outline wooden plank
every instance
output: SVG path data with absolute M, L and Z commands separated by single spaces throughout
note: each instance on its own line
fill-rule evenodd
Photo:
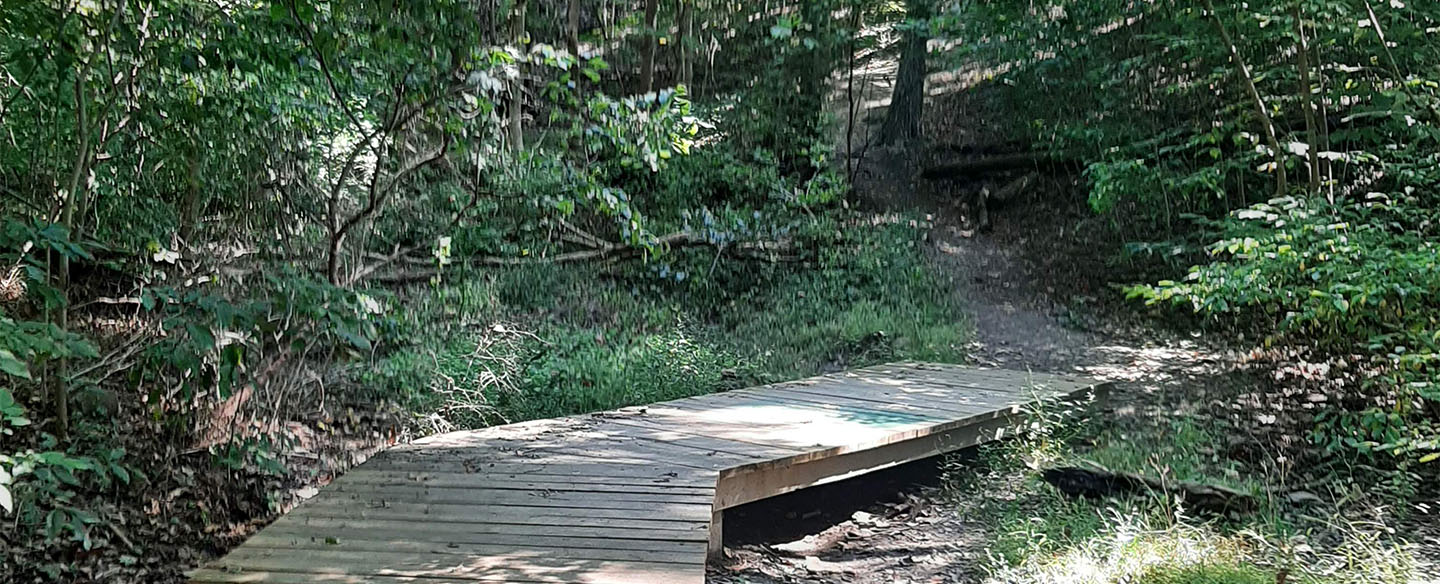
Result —
M 318 498 L 370 504 L 381 502 L 484 504 L 558 505 L 571 506 L 576 504 L 601 508 L 635 508 L 630 506 L 608 507 L 609 502 L 641 505 L 658 503 L 709 504 L 713 497 L 713 493 L 692 494 L 656 493 L 618 493 L 614 492 L 492 489 L 469 487 L 441 487 L 421 485 L 351 485 L 341 481 L 324 488 Z
M 704 583 L 704 563 L 631 562 L 554 558 L 522 553 L 486 556 L 474 556 L 403 552 L 353 552 L 310 550 L 266 550 L 241 547 L 217 563 L 217 568 L 245 571 L 273 571 L 322 575 L 366 574 L 421 578 L 445 578 L 459 580 L 497 582 L 582 582 L 600 584 L 672 584 L 682 582 Z
M 278 533 L 260 533 L 246 542 L 243 547 L 251 549 L 355 552 L 397 552 L 476 556 L 501 556 L 531 553 L 555 559 L 608 560 L 642 562 L 682 563 L 692 562 L 705 551 L 706 543 L 690 542 L 689 549 L 666 550 L 628 549 L 610 546 L 574 546 L 560 541 L 542 542 L 538 545 L 512 541 L 493 543 L 477 543 L 460 538 L 443 538 L 439 541 L 431 540 L 418 540 L 411 537 L 384 538 L 373 534 L 356 534 L 343 538 L 311 537 Z
M 607 518 L 626 519 L 639 516 L 658 521 L 702 521 L 709 517 L 710 504 L 642 503 L 612 502 L 601 508 L 581 502 L 559 502 L 555 504 L 486 503 L 460 504 L 438 503 L 375 502 L 324 497 L 316 497 L 291 511 L 291 515 L 307 516 L 374 518 L 410 517 L 414 519 L 456 522 L 484 522 L 497 518 L 510 520 L 505 522 L 534 518 L 551 517 L 556 519 Z
M 741 392 L 729 392 L 702 403 L 682 404 L 675 407 L 695 411 L 713 411 L 719 409 L 743 407 L 761 407 L 782 408 L 788 410 L 814 410 L 833 415 L 838 414 L 875 423 L 896 425 L 929 423 L 945 418 L 908 411 L 893 411 L 881 407 L 883 403 L 836 400 L 823 401 L 819 400 L 798 400 L 772 390 L 767 389 L 751 393 Z
M 405 519 L 432 524 L 491 524 L 622 526 L 626 528 L 645 529 L 668 524 L 686 524 L 677 527 L 684 529 L 708 516 L 708 505 L 674 506 L 641 514 L 632 509 L 600 509 L 568 508 L 564 506 L 478 505 L 423 505 L 419 503 L 398 503 L 380 508 L 367 508 L 355 505 L 336 505 L 322 501 L 305 503 L 287 514 L 296 518 L 366 519 Z
M 603 461 L 607 465 L 645 465 L 661 462 L 666 466 L 674 466 L 702 470 L 716 470 L 755 458 L 716 452 L 695 457 L 695 448 L 677 447 L 658 442 L 632 440 L 595 440 L 592 446 L 574 446 L 519 449 L 506 452 L 497 452 L 481 449 L 463 448 L 432 452 L 415 452 L 387 453 L 387 460 L 427 462 L 432 464 L 463 463 L 467 468 L 497 464 L 515 464 L 519 463 L 544 464 L 569 463 L 583 464 Z
M 621 458 L 643 452 L 661 451 L 669 454 L 668 459 L 678 460 L 683 465 L 693 450 L 702 450 L 708 458 L 737 460 L 763 458 L 767 455 L 731 449 L 719 448 L 714 444 L 693 437 L 677 436 L 662 438 L 631 427 L 608 424 L 602 417 L 586 416 L 548 420 L 546 424 L 530 424 L 524 431 L 485 437 L 473 436 L 474 432 L 458 432 L 435 437 L 419 451 L 429 454 L 437 453 L 442 446 L 453 454 L 492 456 L 496 459 L 519 456 L 528 456 L 538 453 L 568 453 L 583 452 L 589 456 L 599 458 Z M 716 468 L 714 464 L 695 465 L 698 468 Z M 635 439 L 655 444 L 634 444 Z
M 878 393 L 864 387 L 851 385 L 827 385 L 823 386 L 801 387 L 784 390 L 787 396 L 794 395 L 794 399 L 811 399 L 836 403 L 847 403 L 868 404 L 876 408 L 887 404 L 916 410 L 929 419 L 943 421 L 950 420 L 994 409 L 1006 409 L 1031 401 L 1017 396 L 1000 394 L 988 395 L 973 393 L 958 395 L 948 399 L 932 394 L 902 393 Z
M 960 449 L 1013 434 L 1012 428 L 1018 419 L 1007 416 L 993 417 L 976 424 L 963 425 L 946 430 L 861 450 L 781 464 L 771 464 L 748 469 L 738 469 L 721 477 L 717 488 L 716 507 L 722 509 L 816 485 L 824 484 L 939 454 Z
M 595 538 L 611 540 L 631 539 L 637 540 L 688 541 L 705 541 L 705 524 L 692 522 L 640 520 L 613 520 L 604 522 L 588 520 L 549 525 L 538 522 L 520 523 L 496 523 L 416 522 L 409 519 L 356 519 L 313 517 L 294 517 L 287 515 L 266 528 L 284 531 L 300 531 L 311 530 L 323 534 L 356 530 L 389 531 L 411 529 L 421 526 L 430 529 L 443 528 L 446 533 L 460 534 L 510 536 L 546 540 L 553 538 Z
M 936 404 L 925 403 L 921 404 L 906 400 L 887 400 L 882 395 L 861 397 L 826 392 L 823 387 L 813 389 L 808 388 L 772 389 L 765 392 L 772 397 L 798 403 L 809 403 L 830 404 L 857 409 L 870 409 L 882 411 L 908 414 L 929 421 L 943 421 L 951 419 L 957 415 L 971 415 L 980 411 L 980 407 L 974 405 Z
M 1066 393 L 1096 385 L 1096 381 L 1077 376 L 992 369 L 951 370 L 943 368 L 903 366 L 880 366 L 846 372 L 848 378 L 865 378 L 869 377 L 902 381 L 916 381 L 959 388 L 1002 390 L 1019 394 L 1029 397 L 1034 386 Z
M 440 472 L 498 477 L 555 480 L 577 477 L 613 479 L 618 484 L 623 481 L 629 484 L 664 484 L 702 486 L 713 485 L 714 471 L 670 467 L 662 462 L 648 461 L 641 463 L 602 463 L 565 460 L 551 462 L 539 461 L 528 463 L 491 463 L 463 459 L 446 461 L 442 464 L 433 464 L 423 460 L 397 460 L 397 457 L 377 456 L 364 464 L 361 468 L 378 471 L 405 472 Z
M 743 440 L 714 436 L 709 427 L 693 424 L 688 412 L 677 417 L 673 415 L 652 415 L 627 411 L 607 415 L 605 419 L 608 423 L 635 426 L 654 430 L 658 433 L 670 433 L 693 436 L 712 440 L 736 449 L 751 447 L 756 448 L 756 454 L 766 458 L 802 452 L 804 448 L 781 443 Z
M 601 418 L 604 424 L 617 428 L 617 431 L 626 431 L 638 438 L 675 444 L 693 448 L 705 452 L 717 452 L 741 455 L 749 458 L 760 459 L 771 458 L 797 452 L 795 448 L 772 444 L 762 444 L 725 439 L 684 429 L 692 427 L 685 419 L 670 418 L 642 419 L 631 416 L 620 415 Z M 704 432 L 703 427 L 698 432 Z
M 1019 394 L 976 390 L 957 390 L 940 386 L 915 384 L 905 386 L 879 388 L 859 383 L 829 383 L 787 388 L 788 390 L 819 396 L 843 397 L 880 403 L 901 403 L 920 408 L 930 408 L 938 412 L 948 412 L 958 416 L 988 409 L 1007 408 L 1033 401 L 1031 398 Z
M 699 415 L 681 418 L 691 427 L 701 428 L 715 438 L 727 441 L 765 443 L 780 446 L 784 450 L 769 459 L 795 455 L 826 447 L 824 442 L 805 441 L 806 431 L 813 427 L 818 418 L 812 414 L 802 419 L 787 421 L 771 421 L 763 424 L 750 421 L 740 417 L 731 416 L 727 418 L 723 416 L 707 419 Z M 705 410 L 700 412 L 688 412 L 692 414 L 724 414 L 722 410 Z
M 737 395 L 726 399 L 699 404 L 685 404 L 675 406 L 691 413 L 690 418 L 700 424 L 708 424 L 723 420 L 731 420 L 741 422 L 757 430 L 770 426 L 784 426 L 798 422 L 803 423 L 814 420 L 831 419 L 840 419 L 875 428 L 900 428 L 923 425 L 934 422 L 933 418 L 911 413 L 890 412 L 835 403 L 802 402 L 776 397 Z
M 392 485 L 417 485 L 446 488 L 504 489 L 527 491 L 575 491 L 613 493 L 634 493 L 708 495 L 713 494 L 713 486 L 678 485 L 645 481 L 633 484 L 627 482 L 613 483 L 609 477 L 575 476 L 556 477 L 549 480 L 537 480 L 529 476 L 516 477 L 487 475 L 476 473 L 430 472 L 407 472 L 370 470 L 362 466 L 343 475 L 336 483 L 348 486 L 363 485 L 387 486 Z
M 668 530 L 657 535 L 655 539 L 640 539 L 632 537 L 619 537 L 636 535 L 633 531 L 614 534 L 553 534 L 549 535 L 497 533 L 473 529 L 463 524 L 448 524 L 437 530 L 434 526 L 403 523 L 390 525 L 363 524 L 332 527 L 308 525 L 276 525 L 265 529 L 248 540 L 246 544 L 273 548 L 275 543 L 295 543 L 301 539 L 315 544 L 344 546 L 352 540 L 425 542 L 446 544 L 453 543 L 518 546 L 541 548 L 558 547 L 681 552 L 703 550 L 706 543 L 697 538 L 683 539 L 670 539 Z
M 350 574 L 318 574 L 256 571 L 232 571 L 203 568 L 189 573 L 190 582 L 197 584 L 473 584 L 474 580 L 462 580 L 438 578 L 429 578 L 422 580 L 406 577 Z M 558 584 L 555 580 L 546 584 Z M 519 583 L 523 581 L 510 580 Z
M 857 376 L 851 377 L 828 379 L 803 380 L 784 385 L 783 389 L 801 389 L 818 390 L 834 388 L 845 388 L 853 390 L 864 390 L 877 396 L 910 396 L 920 399 L 928 399 L 937 404 L 943 404 L 952 398 L 968 398 L 972 400 L 995 399 L 1024 400 L 1034 399 L 1034 395 L 1017 387 L 994 385 L 984 380 L 942 382 L 916 378 L 892 378 L 881 379 L 873 377 Z
M 759 410 L 751 408 L 719 408 L 697 411 L 693 424 L 704 427 L 711 433 L 720 438 L 754 441 L 768 441 L 801 447 L 805 453 L 851 443 L 877 440 L 901 432 L 929 427 L 936 422 L 914 422 L 906 424 L 889 424 L 841 410 L 798 408 L 789 409 L 767 406 L 774 409 Z

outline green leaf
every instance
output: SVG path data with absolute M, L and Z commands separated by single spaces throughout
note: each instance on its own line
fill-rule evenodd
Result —
M 27 380 L 31 378 L 27 365 L 22 361 L 12 352 L 6 349 L 0 349 L 0 372 Z
M 123 466 L 116 463 L 111 463 L 109 466 L 112 474 L 119 479 L 123 484 L 130 484 L 130 472 Z
M 1426 463 L 1434 461 L 1440 458 L 1440 452 L 1433 452 L 1421 457 L 1419 460 L 1420 463 Z

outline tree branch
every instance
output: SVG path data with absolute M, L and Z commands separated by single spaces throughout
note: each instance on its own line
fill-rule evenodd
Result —
M 651 248 L 611 244 L 604 244 L 604 247 L 563 253 L 550 256 L 520 257 L 477 256 L 466 259 L 461 265 L 476 266 L 517 266 L 576 263 L 590 261 L 616 261 L 640 257 L 650 252 Z M 742 242 L 721 245 L 695 236 L 688 232 L 677 232 L 658 237 L 656 247 L 674 249 L 696 247 L 719 247 L 722 253 L 729 252 L 738 257 L 773 262 L 799 261 L 801 257 L 781 253 L 793 251 L 789 240 Z M 403 284 L 426 281 L 443 273 L 441 268 L 428 268 L 375 277 L 372 281 L 388 284 Z

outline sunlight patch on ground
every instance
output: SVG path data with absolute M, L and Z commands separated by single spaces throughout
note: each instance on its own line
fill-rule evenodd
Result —
M 1235 578 L 1197 579 L 1193 581 L 1249 583 L 1268 581 L 1257 568 L 1235 568 L 1249 563 L 1247 546 L 1237 538 L 1221 536 L 1208 528 L 1179 524 L 1166 529 L 1152 529 L 1144 519 L 1115 508 L 1103 510 L 1105 526 L 1092 537 L 1054 553 L 1027 553 L 1024 559 L 1013 565 L 998 564 L 984 582 L 997 584 L 1050 582 L 1060 584 L 1080 584 L 1122 582 L 1161 582 L 1186 581 L 1171 576 L 1188 573 L 1225 574 Z M 1038 529 L 1029 539 L 1037 548 L 1048 543 Z M 1031 518 L 1030 523 L 1046 521 L 1041 518 Z M 1027 524 L 1021 530 L 1037 528 Z
M 1103 357 L 1103 363 L 1080 368 L 1087 374 L 1108 381 L 1147 381 L 1156 382 L 1168 380 L 1180 375 L 1194 375 L 1213 374 L 1217 363 L 1223 362 L 1221 356 L 1193 342 L 1183 341 L 1173 345 L 1134 347 L 1112 344 L 1095 347 L 1092 351 Z

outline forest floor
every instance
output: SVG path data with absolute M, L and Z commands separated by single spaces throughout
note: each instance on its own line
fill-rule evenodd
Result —
M 934 266 L 950 276 L 975 328 L 969 356 L 974 363 L 1020 369 L 1079 372 L 1114 383 L 1111 396 L 1080 421 L 1045 419 L 1042 433 L 1065 445 L 1029 441 L 981 448 L 980 454 L 941 464 L 941 473 L 907 470 L 884 480 L 903 483 L 871 505 L 824 510 L 825 497 L 791 499 L 786 521 L 767 518 L 772 527 L 746 530 L 712 569 L 710 581 L 727 584 L 1114 581 L 1217 582 L 1283 582 L 1294 564 L 1306 575 L 1329 570 L 1337 581 L 1434 582 L 1440 547 L 1440 496 L 1433 485 L 1406 492 L 1410 501 L 1397 510 L 1388 489 L 1310 464 L 1322 457 L 1306 440 L 1313 414 L 1328 400 L 1338 399 L 1342 382 L 1297 355 L 1249 349 L 1243 337 L 1227 338 L 1170 325 L 1125 300 L 1114 284 L 1144 281 L 1145 267 L 1113 261 L 1116 242 L 1104 240 L 1072 174 L 1047 174 L 1016 202 L 991 212 L 991 229 L 979 229 L 966 208 L 973 191 L 1009 180 L 1003 176 L 933 184 L 917 183 L 917 155 L 877 150 L 869 152 L 855 180 L 856 199 L 878 213 L 904 212 L 931 217 L 929 256 Z M 1061 462 L 1092 461 L 1116 470 L 1258 490 L 1286 500 L 1252 516 L 1175 521 L 1184 512 L 1176 501 L 1071 503 L 1037 479 L 1040 467 Z M 981 153 L 997 135 L 984 126 L 982 98 L 950 96 L 926 107 L 929 139 Z M 1183 560 L 1176 550 L 1211 549 L 1197 564 L 1230 563 L 1223 574 L 1193 573 L 1184 564 L 1167 573 L 1162 566 Z M 1409 535 L 1407 544 L 1384 536 L 1399 525 Z M 1135 532 L 1148 533 L 1149 547 L 1128 545 Z

